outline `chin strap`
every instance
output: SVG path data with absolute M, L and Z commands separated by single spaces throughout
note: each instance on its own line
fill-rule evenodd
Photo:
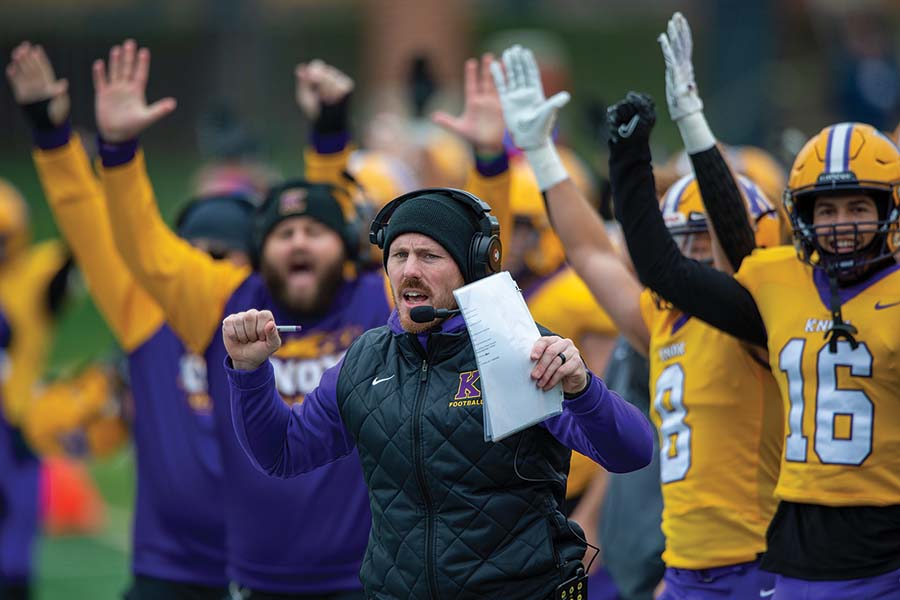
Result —
M 830 292 L 830 306 L 832 314 L 832 327 L 825 335 L 829 345 L 829 352 L 833 354 L 837 352 L 837 344 L 840 338 L 846 339 L 854 350 L 859 346 L 859 342 L 855 339 L 854 335 L 858 333 L 857 328 L 849 323 L 845 323 L 842 318 L 840 297 L 838 291 L 838 284 L 836 276 L 832 270 L 828 270 L 828 277 Z

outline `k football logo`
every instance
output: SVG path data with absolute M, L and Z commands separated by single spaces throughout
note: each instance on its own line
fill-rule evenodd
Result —
M 482 404 L 482 396 L 481 391 L 476 385 L 480 378 L 480 374 L 478 370 L 459 373 L 459 379 L 458 388 L 456 393 L 449 405 L 451 407 L 473 406 Z
M 480 378 L 479 370 L 464 372 L 459 374 L 459 383 L 458 390 L 453 400 L 477 399 L 481 398 L 481 390 L 475 385 Z

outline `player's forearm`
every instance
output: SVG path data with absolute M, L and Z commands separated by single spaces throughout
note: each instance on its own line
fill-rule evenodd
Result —
M 566 179 L 545 191 L 545 199 L 551 221 L 564 246 L 568 262 L 585 283 L 598 303 L 604 308 L 619 329 L 641 348 L 646 347 L 648 335 L 637 308 L 638 299 L 642 288 L 619 257 L 600 218 L 570 179 Z
M 611 183 L 615 197 L 616 216 L 621 224 L 632 260 L 641 282 L 684 312 L 707 322 L 717 328 L 738 338 L 762 347 L 766 346 L 766 330 L 751 294 L 730 276 L 683 256 L 672 239 L 664 223 L 657 203 L 651 165 L 649 145 L 645 143 L 620 144 L 611 145 L 610 164 Z
M 718 147 L 713 146 L 706 150 L 690 155 L 709 223 L 722 250 L 727 258 L 733 273 L 737 271 L 744 258 L 749 255 L 756 246 L 753 229 L 750 223 L 747 209 L 736 178 Z
M 586 390 L 574 398 L 565 400 L 562 414 L 544 422 L 545 427 L 563 444 L 590 458 L 611 472 L 628 472 L 642 468 L 650 462 L 653 450 L 652 429 L 646 418 L 634 407 L 608 388 L 598 377 L 591 375 L 591 380 Z
M 273 367 L 268 360 L 255 370 L 243 371 L 234 369 L 228 358 L 225 367 L 230 383 L 232 415 L 234 429 L 240 444 L 255 467 L 268 475 L 287 478 L 305 473 L 349 454 L 354 446 L 339 416 L 336 403 L 336 371 L 324 374 L 319 387 L 308 395 L 300 406 L 291 409 L 285 405 L 275 387 Z

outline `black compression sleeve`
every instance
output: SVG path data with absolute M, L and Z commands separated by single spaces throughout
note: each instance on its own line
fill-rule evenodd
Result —
M 751 253 L 756 246 L 754 232 L 749 220 L 747 209 L 737 181 L 717 146 L 690 156 L 707 216 L 715 231 L 720 245 L 733 269 L 736 273 L 743 259 Z
M 759 311 L 750 293 L 731 276 L 683 256 L 668 233 L 658 206 L 653 179 L 649 146 L 646 141 L 624 140 L 610 145 L 610 172 L 616 216 L 621 223 L 631 257 L 642 283 L 686 313 L 692 315 L 737 338 L 766 348 L 767 333 Z

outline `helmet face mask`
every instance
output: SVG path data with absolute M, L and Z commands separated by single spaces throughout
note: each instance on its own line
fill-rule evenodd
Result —
M 858 278 L 869 270 L 871 265 L 889 261 L 898 250 L 898 221 L 900 217 L 900 197 L 897 192 L 900 179 L 900 152 L 894 144 L 871 126 L 855 123 L 842 123 L 827 128 L 808 142 L 796 158 L 784 197 L 784 204 L 791 221 L 795 246 L 800 259 L 809 264 L 823 268 L 844 280 Z M 872 199 L 877 209 L 877 218 L 852 220 L 841 223 L 815 223 L 814 213 L 817 200 L 824 198 L 846 199 L 854 196 L 864 196 Z
M 897 243 L 890 243 L 897 234 L 897 208 L 890 208 L 889 190 L 874 191 L 870 186 L 865 194 L 859 194 L 860 188 L 845 192 L 808 193 L 804 195 L 797 195 L 785 205 L 794 207 L 791 216 L 796 243 L 805 262 L 848 276 L 860 275 L 869 265 L 890 258 L 897 250 Z M 832 197 L 838 199 L 864 195 L 873 201 L 877 210 L 878 218 L 839 223 L 833 222 L 816 224 L 814 214 L 817 200 Z M 837 250 L 844 245 L 844 250 Z
M 681 252 L 685 256 L 709 265 L 713 263 L 711 244 L 707 220 L 704 214 L 700 212 L 690 211 L 686 217 L 683 213 L 676 213 L 678 219 L 667 218 L 667 229 Z

